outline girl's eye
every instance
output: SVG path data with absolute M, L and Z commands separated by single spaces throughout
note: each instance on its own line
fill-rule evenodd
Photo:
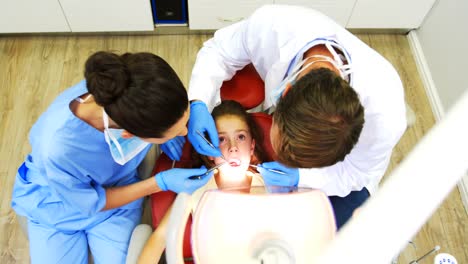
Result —
M 220 144 L 225 142 L 225 137 L 219 137 L 219 142 Z
M 242 134 L 241 133 L 238 137 L 238 139 L 242 141 L 246 139 L 246 136 Z

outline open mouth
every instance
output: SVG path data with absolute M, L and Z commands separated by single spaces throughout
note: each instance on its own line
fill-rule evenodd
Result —
M 228 160 L 228 164 L 232 167 L 238 167 L 242 164 L 241 163 L 240 159 L 232 158 Z

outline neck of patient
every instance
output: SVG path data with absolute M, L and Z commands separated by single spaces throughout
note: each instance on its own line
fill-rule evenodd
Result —
M 238 175 L 228 174 L 230 175 L 224 175 L 222 172 L 218 171 L 214 176 L 218 189 L 238 189 L 243 192 L 244 191 L 249 192 L 251 185 L 253 176 L 253 172 L 247 171 L 245 173 Z

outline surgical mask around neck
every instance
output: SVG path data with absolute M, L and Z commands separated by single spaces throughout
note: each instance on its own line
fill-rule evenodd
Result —
M 344 60 L 348 61 L 343 55 L 339 55 L 332 46 L 334 46 L 328 42 L 324 44 L 332 55 L 333 59 L 328 56 L 320 55 L 312 55 L 304 59 L 299 63 L 291 70 L 289 75 L 280 83 L 279 87 L 275 90 L 273 95 L 276 101 L 282 96 L 288 84 L 293 85 L 295 82 L 299 74 L 315 63 L 320 62 L 327 62 L 333 65 L 339 72 L 341 78 L 348 82 L 350 81 L 350 75 L 352 72 L 351 66 L 349 63 L 345 65 Z M 316 58 L 315 60 L 311 61 L 311 58 Z
M 106 141 L 109 146 L 111 154 L 115 162 L 121 165 L 123 165 L 132 159 L 147 147 L 150 143 L 146 142 L 135 136 L 126 139 L 122 137 L 123 129 L 117 129 L 109 128 L 109 119 L 103 108 L 104 135 Z

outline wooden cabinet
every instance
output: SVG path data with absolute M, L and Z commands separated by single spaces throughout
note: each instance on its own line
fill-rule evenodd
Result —
M 63 12 L 58 1 L 56 0 L 42 0 L 38 1 L 32 0 L 0 0 L 0 33 L 20 33 L 43 32 L 69 32 L 70 30 Z
M 347 25 L 348 28 L 396 28 L 411 29 L 418 28 L 422 23 L 425 17 L 434 4 L 435 0 L 393 0 L 389 1 L 373 0 L 357 0 L 354 8 Z
M 152 31 L 154 27 L 152 16 L 150 0 L 87 0 L 59 0 L 70 26 L 72 32 L 91 32 L 114 31 Z

